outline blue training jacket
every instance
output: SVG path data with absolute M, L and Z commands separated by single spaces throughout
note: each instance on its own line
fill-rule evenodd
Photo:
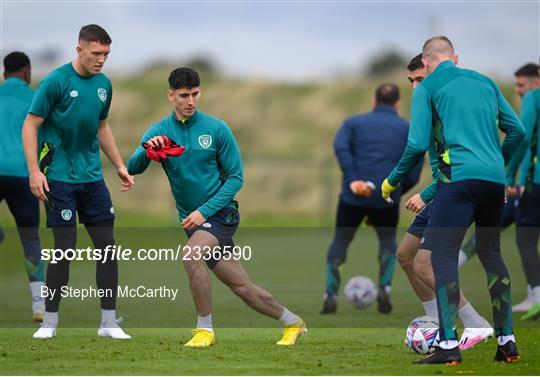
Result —
M 359 114 L 347 119 L 337 133 L 334 144 L 334 150 L 343 173 L 341 199 L 351 205 L 373 208 L 387 208 L 399 204 L 401 195 L 414 186 L 419 181 L 423 161 L 418 164 L 403 183 L 397 188 L 391 196 L 395 204 L 390 204 L 382 199 L 380 188 L 383 181 L 400 159 L 407 143 L 409 126 L 407 121 L 399 116 L 393 107 L 386 105 L 379 105 L 371 113 Z M 355 180 L 371 181 L 376 185 L 376 189 L 370 197 L 360 197 L 353 194 L 348 186 Z

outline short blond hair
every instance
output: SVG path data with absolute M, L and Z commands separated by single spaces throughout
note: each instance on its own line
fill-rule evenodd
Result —
M 422 56 L 424 59 L 431 58 L 438 56 L 444 56 L 450 58 L 454 58 L 455 52 L 452 42 L 445 36 L 437 36 L 429 39 L 425 42 L 423 47 Z

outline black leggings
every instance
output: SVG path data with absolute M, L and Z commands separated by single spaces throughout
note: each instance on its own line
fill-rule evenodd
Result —
M 96 280 L 97 288 L 112 292 L 112 295 L 105 294 L 100 298 L 101 302 L 101 309 L 114 310 L 116 306 L 116 301 L 118 281 L 118 265 L 116 259 L 111 259 L 110 252 L 104 264 L 100 261 L 96 261 Z M 46 299 L 46 312 L 58 312 L 61 296 L 61 287 L 66 286 L 69 280 L 69 271 L 70 261 L 63 259 L 54 264 L 49 262 L 46 275 L 46 285 L 49 290 L 54 290 L 55 296 Z M 93 242 L 94 248 L 103 250 L 109 245 L 113 246 L 115 242 L 113 233 L 114 219 L 110 219 L 102 222 L 84 225 Z M 63 250 L 76 248 L 77 232 L 76 226 L 52 227 L 54 238 L 54 248 Z
M 538 244 L 540 235 L 540 185 L 535 184 L 530 190 L 526 191 L 520 199 L 517 212 L 516 227 L 516 237 L 517 243 L 520 253 L 523 266 L 528 283 L 532 288 L 540 286 L 540 257 L 538 248 Z

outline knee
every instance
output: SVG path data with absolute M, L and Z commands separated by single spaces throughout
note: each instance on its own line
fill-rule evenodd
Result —
M 411 272 L 413 271 L 414 259 L 414 255 L 407 250 L 403 248 L 399 247 L 401 248 L 398 248 L 397 253 L 396 252 L 398 262 L 401 266 L 406 272 Z
M 184 267 L 189 277 L 190 277 L 194 276 L 198 274 L 202 271 L 204 271 L 204 267 L 201 260 L 185 260 L 184 262 L 183 260 Z

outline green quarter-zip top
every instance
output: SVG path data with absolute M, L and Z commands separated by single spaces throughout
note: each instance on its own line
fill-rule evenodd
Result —
M 177 144 L 186 148 L 182 155 L 174 157 L 168 157 L 162 166 L 168 178 L 181 220 L 195 210 L 199 210 L 203 216 L 207 219 L 223 208 L 234 205 L 235 196 L 241 188 L 243 183 L 242 163 L 239 148 L 231 131 L 225 122 L 199 111 L 184 122 L 178 120 L 174 112 L 169 116 L 152 125 L 141 138 L 141 144 L 156 136 L 167 136 Z M 128 162 L 128 170 L 130 174 L 139 174 L 145 171 L 151 160 L 147 158 L 145 148 L 139 145 Z
M 475 179 L 505 184 L 505 165 L 513 155 L 525 136 L 523 125 L 495 83 L 489 78 L 474 71 L 457 68 L 451 61 L 444 61 L 414 89 L 411 110 L 411 120 L 407 146 L 401 159 L 388 178 L 388 182 L 394 186 L 400 183 L 406 175 L 418 162 L 435 139 L 438 161 L 438 181 L 444 183 Z M 501 147 L 497 127 L 507 134 Z

